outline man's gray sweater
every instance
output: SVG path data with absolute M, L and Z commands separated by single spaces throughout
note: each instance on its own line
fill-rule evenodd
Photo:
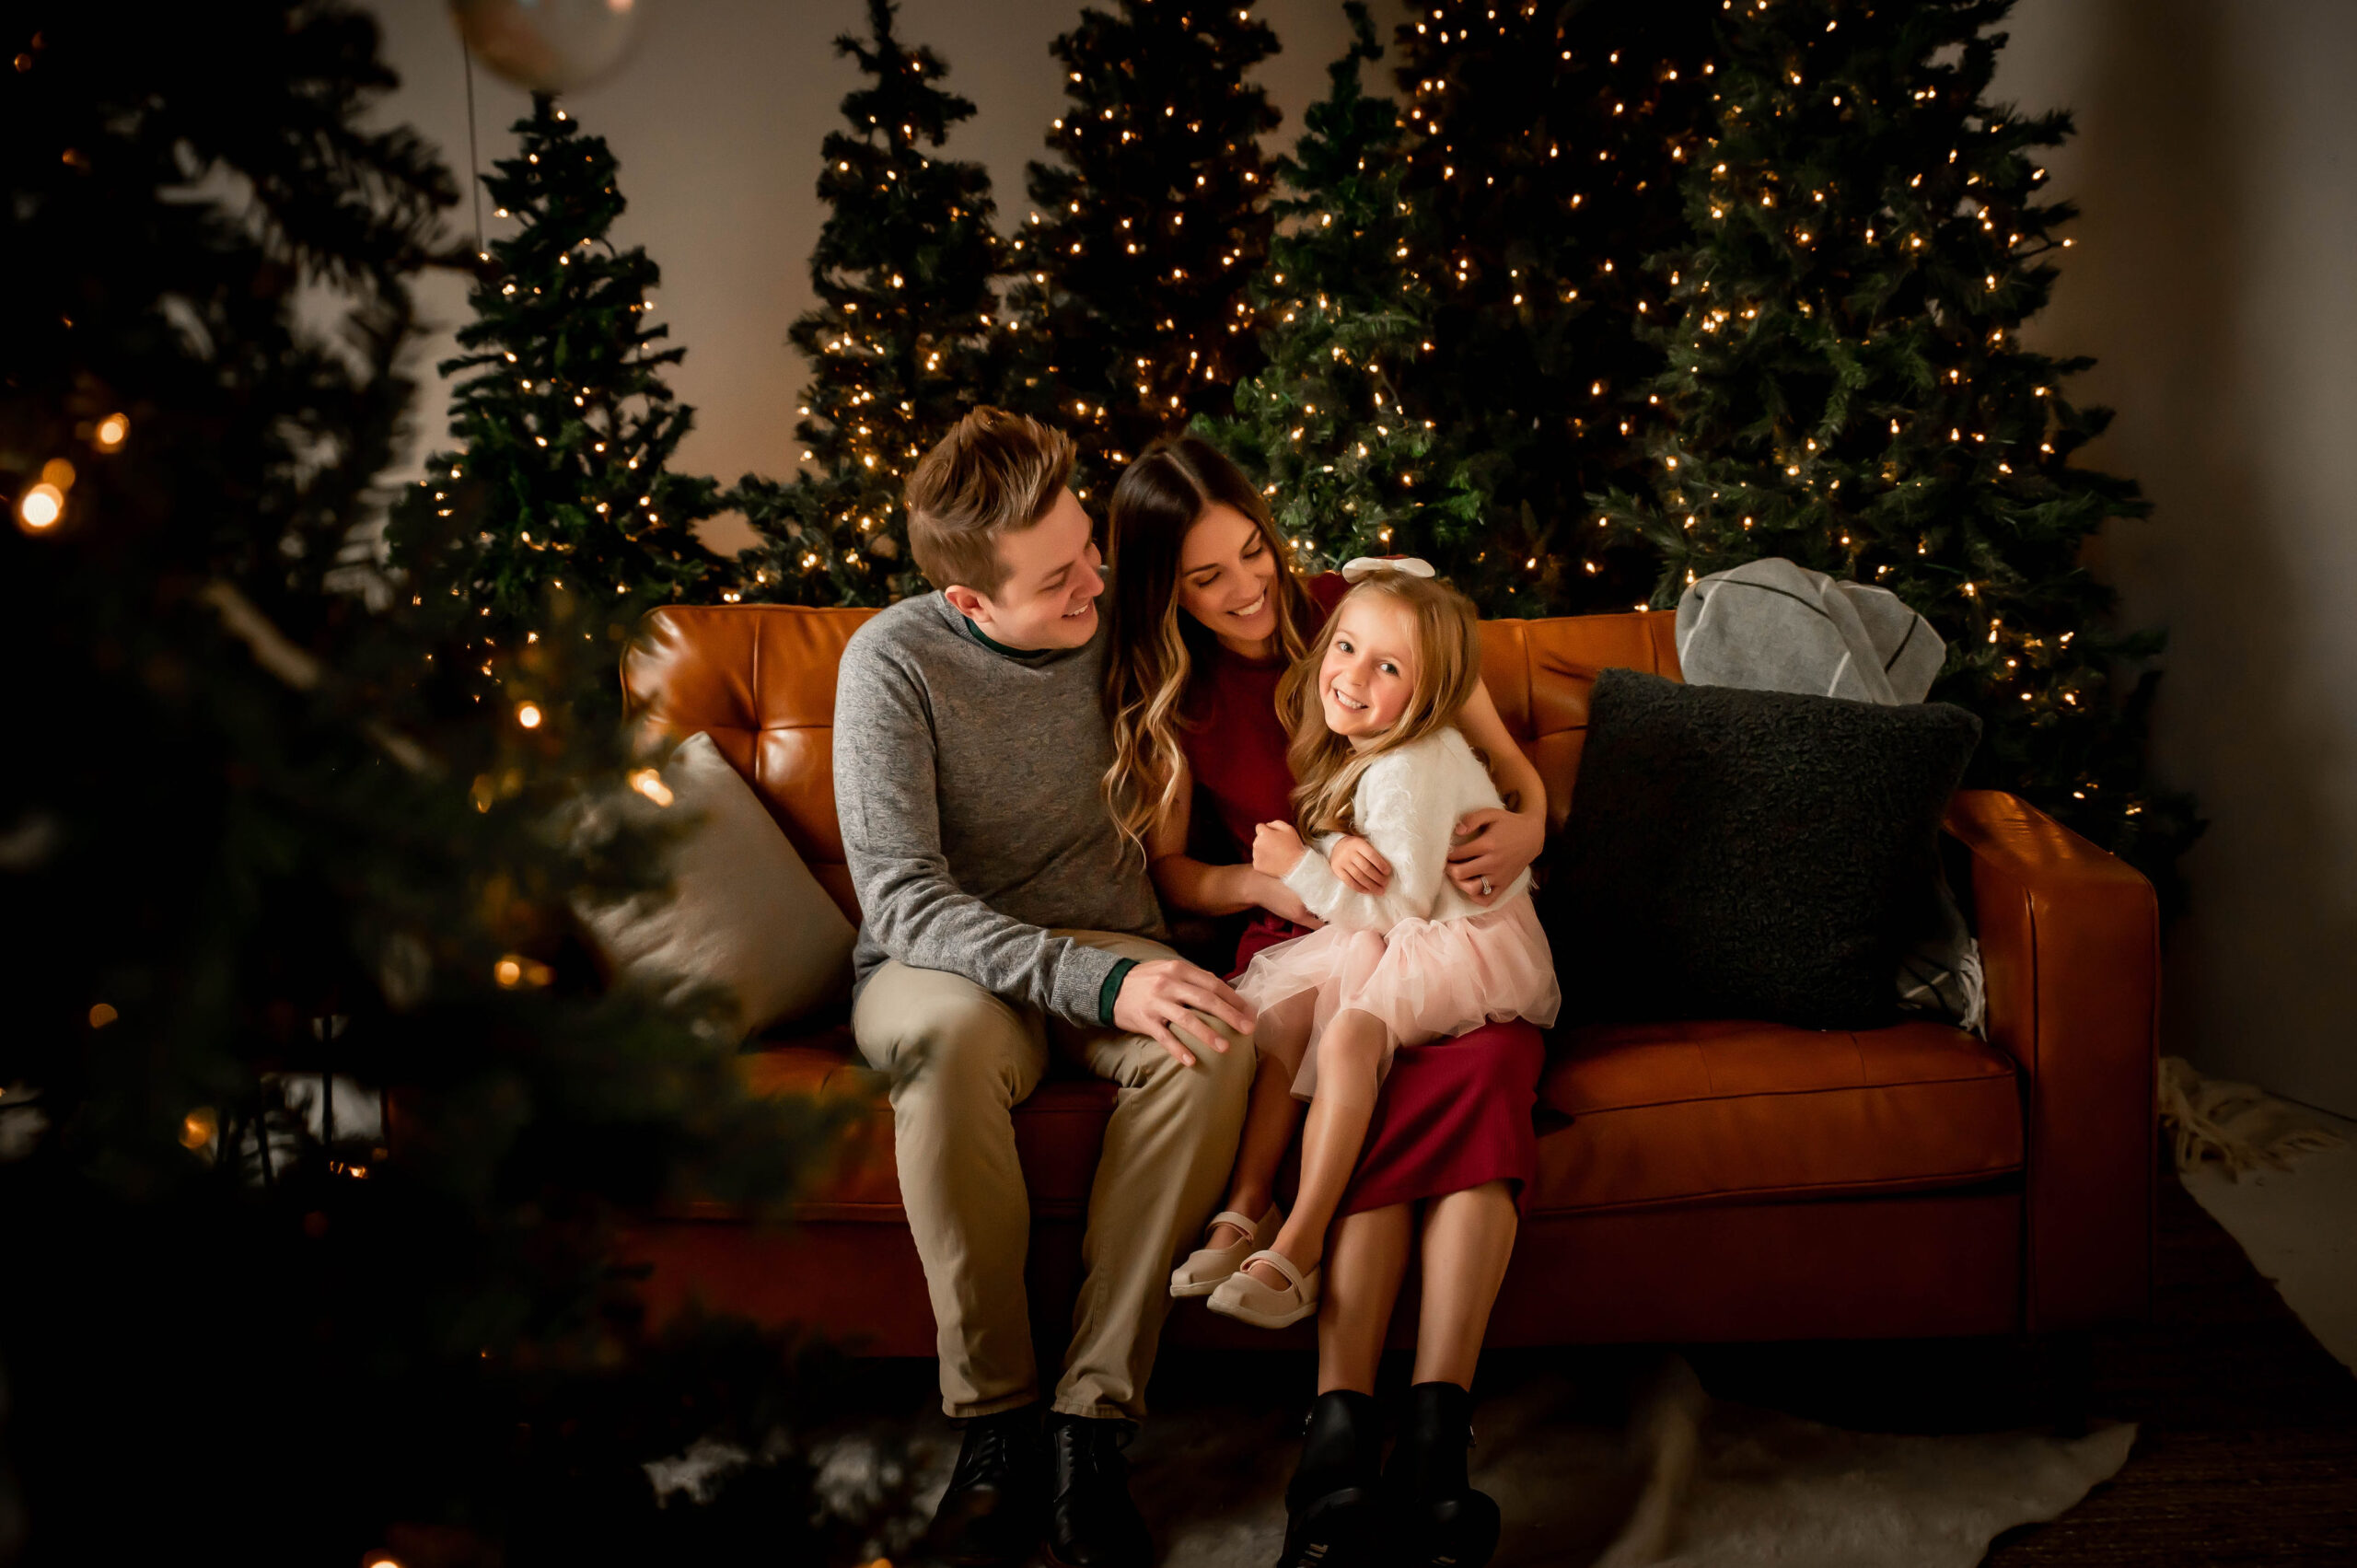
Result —
M 962 974 L 989 990 L 1085 1025 L 1110 1024 L 1112 999 L 1131 961 L 1049 933 L 1051 926 L 1163 936 L 1162 915 L 1141 856 L 1123 841 L 1098 793 L 1112 747 L 1099 696 L 1105 630 L 1080 649 L 1021 655 L 989 643 L 937 591 L 899 602 L 875 617 L 850 639 L 840 663 L 833 735 L 833 776 L 846 861 L 864 914 L 853 961 L 861 986 L 885 960 Z

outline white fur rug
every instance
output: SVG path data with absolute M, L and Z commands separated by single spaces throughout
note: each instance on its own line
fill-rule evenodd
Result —
M 1496 1568 L 1973 1568 L 2003 1530 L 2056 1518 L 2123 1466 L 2137 1433 L 2131 1423 L 2103 1427 L 2073 1440 L 2028 1431 L 1946 1436 L 1861 1434 L 1709 1398 L 1684 1362 L 1673 1358 L 1640 1399 L 1627 1429 L 1595 1423 L 1561 1381 L 1535 1380 L 1484 1400 L 1477 1409 L 1473 1481 L 1498 1500 L 1506 1522 Z M 1213 1399 L 1156 1413 L 1131 1449 L 1134 1493 L 1155 1530 L 1163 1568 L 1270 1568 L 1283 1540 L 1283 1491 L 1297 1454 L 1299 1411 Z M 912 1432 L 876 1428 L 837 1435 L 816 1451 L 822 1509 L 847 1517 L 891 1516 L 873 1546 L 896 1558 L 939 1501 L 958 1441 L 935 1414 Z M 658 1493 L 703 1498 L 707 1484 L 758 1458 L 731 1448 L 647 1467 Z
M 1476 1411 L 1475 1483 L 1498 1500 L 1507 1523 L 1497 1568 L 1629 1568 L 1653 1562 L 1714 1568 L 1773 1564 L 1827 1568 L 1974 1568 L 1996 1535 L 2019 1525 L 2055 1518 L 2122 1467 L 2136 1434 L 2133 1425 L 2113 1425 L 2072 1441 L 2030 1432 L 1945 1437 L 1850 1433 L 1771 1411 L 1710 1400 L 1681 1361 L 1657 1382 L 1627 1431 L 1581 1424 L 1567 1413 L 1568 1388 L 1538 1383 L 1485 1401 Z M 1151 1421 L 1132 1453 L 1136 1495 L 1156 1527 L 1166 1568 L 1265 1568 L 1275 1561 L 1283 1527 L 1282 1495 L 1298 1442 L 1283 1417 L 1239 1421 L 1205 1408 Z

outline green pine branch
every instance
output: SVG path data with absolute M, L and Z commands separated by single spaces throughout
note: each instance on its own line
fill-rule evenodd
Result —
M 1306 113 L 1304 135 L 1272 170 L 1283 193 L 1271 206 L 1279 226 L 1267 267 L 1248 292 L 1267 364 L 1235 389 L 1232 417 L 1198 419 L 1196 428 L 1265 486 L 1275 517 L 1303 570 L 1326 570 L 1361 554 L 1419 554 L 1457 577 L 1483 551 L 1483 504 L 1446 429 L 1402 405 L 1400 368 L 1425 352 L 1432 327 L 1426 296 L 1403 260 L 1426 235 L 1399 194 L 1401 122 L 1396 104 L 1364 93 L 1361 67 L 1382 56 L 1364 5 L 1351 4 L 1353 46 L 1329 69 L 1330 91 Z
M 1071 431 L 1083 450 L 1082 493 L 1111 479 L 1155 437 L 1184 429 L 1192 417 L 1227 413 L 1231 389 L 1261 363 L 1248 287 L 1269 251 L 1273 178 L 1258 144 L 1281 117 L 1248 74 L 1278 49 L 1274 32 L 1243 7 L 1178 6 L 1165 0 L 1121 0 L 1116 11 L 1084 10 L 1079 27 L 1055 40 L 1052 52 L 1066 72 L 1068 105 L 1047 136 L 1059 162 L 1030 165 L 1028 187 L 1034 209 L 1009 245 L 1016 280 L 1007 296 L 1016 330 L 1001 399 Z
M 671 393 L 664 373 L 685 356 L 652 318 L 659 269 L 642 248 L 617 249 L 610 231 L 624 208 L 613 155 L 549 97 L 515 126 L 519 146 L 483 181 L 499 215 L 520 225 L 514 234 L 491 241 L 486 266 L 470 296 L 474 318 L 458 334 L 463 352 L 439 367 L 458 374 L 448 429 L 460 447 L 429 458 L 426 475 L 397 505 L 387 537 L 414 598 L 436 595 L 466 608 L 477 633 L 467 656 L 487 697 L 614 704 L 611 681 L 599 679 L 579 691 L 554 691 L 523 667 L 523 654 L 554 630 L 550 618 L 556 595 L 572 606 L 565 635 L 597 645 L 619 641 L 644 606 L 704 594 L 720 564 L 696 536 L 695 524 L 721 509 L 716 482 L 671 467 L 694 415 Z
M 2049 297 L 2073 208 L 2048 196 L 2042 157 L 2070 134 L 2067 115 L 2021 116 L 1987 97 L 2011 0 L 1867 7 L 1843 0 L 1749 0 L 1726 13 L 1716 54 L 1717 121 L 1680 181 L 1692 242 L 1658 252 L 1643 268 L 1649 295 L 1641 334 L 1665 363 L 1643 388 L 1643 469 L 1590 497 L 1609 534 L 1647 543 L 1662 563 L 1654 602 L 1667 605 L 1696 577 L 1769 554 L 1894 591 L 1931 621 L 1951 649 L 1935 694 L 1980 713 L 1985 732 L 1970 781 L 2019 793 L 2170 885 L 2175 858 L 2200 830 L 2189 798 L 2156 787 L 2145 773 L 2143 722 L 2159 635 L 2110 630 L 2114 597 L 2082 564 L 2089 541 L 2113 521 L 2146 515 L 2133 482 L 2073 462 L 2110 414 L 2073 401 L 2064 384 L 2091 362 L 2033 350 L 2020 334 Z
M 932 51 L 901 43 L 889 0 L 869 0 L 869 35 L 839 37 L 836 50 L 856 61 L 865 80 L 842 102 L 849 129 L 827 136 L 818 193 L 830 206 L 809 267 L 820 305 L 794 322 L 789 337 L 812 368 L 796 428 L 806 470 L 786 482 L 745 475 L 726 503 L 746 514 L 764 541 L 739 562 L 734 589 L 747 598 L 802 603 L 884 604 L 926 587 L 909 552 L 901 488 L 913 463 L 987 394 L 1004 353 L 993 285 L 1003 262 L 988 173 L 981 165 L 935 157 L 952 127 L 973 115 L 974 105 L 940 86 L 947 69 Z
M 1648 411 L 1624 407 L 1623 394 L 1659 372 L 1660 350 L 1630 332 L 1645 296 L 1642 259 L 1682 241 L 1686 221 L 1673 192 L 1710 109 L 1709 18 L 1717 6 L 1703 0 L 1599 0 L 1585 6 L 1495 6 L 1483 0 L 1419 6 L 1396 34 L 1406 127 L 1400 192 L 1422 226 L 1405 260 L 1426 301 L 1434 348 L 1403 366 L 1403 396 L 1465 452 L 1470 482 L 1485 498 L 1477 539 L 1469 533 L 1457 581 L 1489 614 L 1527 616 L 1628 609 L 1651 583 L 1655 565 L 1643 547 L 1596 529 L 1585 497 L 1629 475 Z

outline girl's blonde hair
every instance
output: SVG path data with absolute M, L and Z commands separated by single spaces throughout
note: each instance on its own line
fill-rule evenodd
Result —
M 1182 436 L 1156 442 L 1121 475 L 1109 502 L 1107 557 L 1109 610 L 1104 697 L 1115 754 L 1100 783 L 1108 807 L 1125 838 L 1143 851 L 1145 833 L 1156 819 L 1175 807 L 1185 767 L 1178 712 L 1197 661 L 1215 645 L 1215 635 L 1178 606 L 1178 568 L 1186 535 L 1213 505 L 1225 505 L 1253 522 L 1277 567 L 1274 586 L 1277 653 L 1289 660 L 1301 656 L 1312 606 L 1292 565 L 1291 555 L 1260 494 L 1226 457 L 1197 437 Z
M 1360 777 L 1376 758 L 1450 726 L 1475 691 L 1480 679 L 1480 649 L 1477 610 L 1464 596 L 1440 580 L 1382 570 L 1360 581 L 1329 615 L 1323 633 L 1289 669 L 1279 684 L 1278 711 L 1291 731 L 1287 758 L 1296 784 L 1293 796 L 1299 828 L 1305 836 L 1326 831 L 1350 831 L 1353 798 Z M 1353 601 L 1387 597 L 1412 610 L 1418 639 L 1410 700 L 1393 725 L 1362 749 L 1327 728 L 1317 682 L 1326 652 Z

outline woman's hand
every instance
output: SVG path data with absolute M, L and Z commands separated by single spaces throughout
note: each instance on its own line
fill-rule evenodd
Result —
M 1252 868 L 1266 876 L 1280 878 L 1289 875 L 1306 851 L 1298 833 L 1291 824 L 1283 822 L 1266 822 L 1256 828 L 1252 854 Z
M 1544 847 L 1545 823 L 1543 809 L 1519 814 L 1501 808 L 1488 808 L 1465 814 L 1456 825 L 1457 841 L 1449 854 L 1449 878 L 1469 900 L 1486 906 L 1538 858 Z
M 1378 895 L 1384 891 L 1391 877 L 1392 867 L 1364 837 L 1344 834 L 1328 853 L 1329 864 L 1338 877 L 1353 889 L 1363 894 Z

